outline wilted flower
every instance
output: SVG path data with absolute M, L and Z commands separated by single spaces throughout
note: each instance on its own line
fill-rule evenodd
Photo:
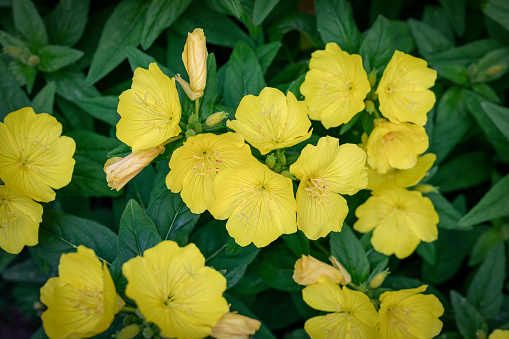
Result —
M 200 28 L 196 28 L 193 32 L 188 34 L 187 40 L 182 55 L 182 59 L 190 80 L 190 84 L 177 75 L 176 79 L 181 85 L 188 96 L 193 101 L 203 96 L 203 92 L 206 85 L 207 71 L 207 58 L 208 54 L 206 46 L 206 39 L 203 30 Z
M 67 185 L 71 180 L 75 162 L 72 157 L 76 148 L 74 140 L 65 136 L 61 136 L 62 126 L 54 117 L 45 113 L 36 114 L 30 106 L 8 114 L 0 125 L 0 179 L 12 189 L 21 194 L 37 201 L 49 202 L 55 199 L 55 193 L 53 189 L 58 189 Z
M 334 266 L 326 264 L 310 255 L 302 255 L 302 257 L 296 261 L 294 268 L 293 280 L 298 284 L 306 286 L 318 283 L 320 276 L 328 276 L 335 284 L 348 285 L 351 281 L 351 277 L 344 267 L 339 263 L 335 257 L 329 258 L 333 262 Z
M 261 322 L 255 319 L 250 318 L 236 313 L 237 312 L 229 312 L 222 317 L 212 329 L 211 337 L 218 339 L 249 339 L 250 335 L 254 335 L 256 331 L 260 328 Z

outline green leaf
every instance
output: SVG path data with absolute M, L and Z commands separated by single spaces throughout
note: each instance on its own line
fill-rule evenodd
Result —
M 43 72 L 53 72 L 58 70 L 73 63 L 82 57 L 84 53 L 81 51 L 65 46 L 50 45 L 46 45 L 40 49 L 38 55 L 40 59 L 40 62 L 37 66 L 38 69 Z
M 436 248 L 434 243 L 431 243 L 421 242 L 416 249 L 417 254 L 428 264 L 433 266 L 436 262 Z
M 452 48 L 427 58 L 427 61 L 434 67 L 438 64 L 449 64 L 454 63 L 460 65 L 467 66 L 471 63 L 476 61 L 492 50 L 503 46 L 495 40 L 487 39 L 482 40 L 477 40 L 458 47 Z
M 263 73 L 265 73 L 277 54 L 279 50 L 282 45 L 280 41 L 276 41 L 257 47 L 254 51 L 257 57 Z
M 55 82 L 48 82 L 38 93 L 34 98 L 32 102 L 32 105 L 36 113 L 45 113 L 52 114 L 53 110 L 55 94 Z
M 279 0 L 255 0 L 254 2 L 253 17 L 253 24 L 256 26 L 260 25 L 272 10 L 279 2 Z
M 86 98 L 94 97 L 100 95 L 100 92 L 92 85 L 86 83 L 84 74 L 82 72 L 77 66 L 73 65 L 52 73 L 45 74 L 46 81 L 54 81 L 56 86 L 56 93 L 68 100 L 74 102 Z
M 501 77 L 506 73 L 509 68 L 509 47 L 504 47 L 491 51 L 481 58 L 475 67 L 471 68 L 474 70 L 471 79 L 472 83 L 486 82 L 490 82 L 497 79 Z
M 71 6 L 66 7 L 63 1 L 59 2 L 54 10 L 48 17 L 46 21 L 49 36 L 52 43 L 59 45 L 73 46 L 80 40 L 84 33 L 87 22 L 90 4 L 90 0 L 81 0 L 76 2 Z
M 394 49 L 401 51 L 405 53 L 409 53 L 413 51 L 415 47 L 414 41 L 410 32 L 409 26 L 406 22 L 398 20 L 392 20 L 390 21 L 393 34 Z
M 325 43 L 334 42 L 338 44 L 340 48 L 352 54 L 358 51 L 362 40 L 362 36 L 354 20 L 352 10 L 350 6 L 346 0 L 316 0 L 316 5 L 317 25 L 318 31 L 322 39 Z
M 33 258 L 31 258 L 22 262 L 9 267 L 3 272 L 2 277 L 5 281 L 20 283 L 27 283 L 44 284 L 51 276 L 48 274 L 43 274 L 40 269 L 36 262 Z
M 444 37 L 453 42 L 455 41 L 454 31 L 447 18 L 444 10 L 442 7 L 430 5 L 426 5 L 424 8 L 424 12 L 422 16 L 422 21 L 430 27 L 432 27 L 439 31 Z
M 8 113 L 15 111 L 24 107 L 31 106 L 30 101 L 24 91 L 20 88 L 18 83 L 12 75 L 7 67 L 0 57 L 0 75 L 2 80 L 0 82 L 0 120 L 2 121 Z
M 28 0 L 17 0 L 12 2 L 14 23 L 17 29 L 26 40 L 38 47 L 48 44 L 48 36 L 42 19 L 32 1 Z
M 22 58 L 26 59 L 32 54 L 29 49 L 29 47 L 26 42 L 11 35 L 4 31 L 0 30 L 0 45 L 1 45 L 5 48 L 14 47 L 18 49 L 20 54 L 19 57 Z M 5 52 L 9 53 L 8 52 L 7 49 Z
M 509 175 L 507 175 L 496 183 L 482 198 L 459 222 L 460 225 L 465 226 L 470 226 L 478 224 L 482 222 L 499 218 L 509 215 L 509 195 L 506 193 L 509 192 Z
M 445 51 L 454 47 L 453 43 L 442 35 L 438 31 L 422 22 L 413 19 L 409 19 L 408 23 L 411 33 L 415 40 L 418 49 L 420 54 L 425 58 L 430 57 L 439 53 Z
M 290 252 L 286 246 L 279 246 L 263 252 L 260 260 L 253 264 L 254 268 L 258 275 L 266 284 L 275 289 L 282 291 L 299 291 L 303 288 L 297 284 L 293 279 L 294 266 L 296 261 L 299 258 Z
M 126 53 L 125 49 L 130 46 L 135 47 L 140 44 L 145 11 L 147 4 L 142 0 L 125 0 L 117 6 L 108 20 L 102 32 L 98 47 L 94 54 L 90 68 L 86 80 L 88 84 L 93 84 L 105 76 L 122 62 L 126 57 Z
M 509 140 L 509 109 L 487 102 L 482 102 L 481 106 L 486 114 L 491 119 L 495 126 L 497 126 L 502 134 Z
M 89 114 L 93 117 L 106 123 L 112 126 L 116 126 L 116 125 L 120 119 L 120 115 L 117 113 L 117 109 L 119 100 L 119 96 L 97 96 L 99 97 L 85 98 L 75 101 L 76 105 Z
M 480 313 L 476 310 L 474 306 L 467 301 L 462 295 L 454 291 L 450 292 L 452 304 L 454 311 L 456 324 L 460 332 L 465 339 L 477 339 L 477 333 L 482 330 L 484 333 L 488 333 L 488 326 L 485 320 Z
M 0 248 L 0 273 L 2 273 L 5 269 L 17 256 L 17 255 L 5 252 L 4 250 Z
M 281 41 L 285 34 L 291 31 L 296 30 L 304 34 L 316 48 L 323 48 L 323 44 L 316 30 L 316 17 L 307 13 L 295 12 L 291 12 L 278 21 L 267 29 L 268 39 L 270 41 Z
M 39 235 L 39 244 L 31 248 L 54 268 L 58 266 L 61 254 L 75 251 L 79 245 L 83 245 L 94 250 L 98 258 L 110 264 L 115 258 L 117 254 L 117 235 L 108 228 L 94 221 L 74 216 L 57 213 L 49 210 L 45 210 L 43 216 L 43 221 L 40 226 Z
M 458 36 L 463 36 L 465 31 L 466 21 L 466 0 L 439 0 L 439 1 L 443 8 L 446 16 L 449 22 L 456 32 Z
M 255 54 L 249 46 L 240 40 L 235 47 L 228 63 L 228 68 L 226 69 L 224 98 L 226 106 L 236 108 L 243 97 L 249 94 L 258 95 L 260 92 L 266 85 L 261 67 Z
M 343 225 L 341 232 L 331 232 L 330 237 L 330 243 L 331 253 L 345 268 L 352 275 L 352 281 L 356 284 L 361 284 L 365 282 L 369 276 L 370 272 L 370 266 L 365 252 L 360 242 L 352 230 L 348 225 L 344 224 Z
M 218 0 L 218 1 L 217 5 L 223 9 L 223 13 L 228 14 L 232 13 L 231 14 L 238 18 L 242 17 L 241 16 L 242 10 L 242 5 L 240 0 Z M 207 3 L 210 5 L 211 1 Z
M 300 92 L 300 87 L 304 81 L 305 79 L 305 75 L 307 74 L 302 74 L 292 82 L 289 84 L 287 92 L 291 92 L 296 96 L 297 100 L 302 100 L 304 99 Z
M 484 14 L 491 18 L 502 26 L 509 31 L 509 3 L 504 0 L 489 0 L 484 3 L 483 10 Z
M 191 2 L 191 0 L 180 0 L 174 1 L 158 0 L 151 1 L 146 13 L 141 38 L 141 45 L 144 50 L 148 49 L 156 39 L 166 28 L 170 27 L 185 10 Z
M 310 254 L 310 243 L 309 239 L 305 236 L 303 232 L 297 231 L 296 233 L 290 234 L 283 234 L 281 237 L 285 243 L 292 252 L 294 254 L 299 258 L 302 254 L 306 255 Z
M 94 123 L 93 118 L 87 114 L 74 103 L 59 96 L 56 96 L 56 103 L 59 111 L 62 115 L 62 119 L 62 123 L 64 127 L 64 132 L 68 129 L 79 129 L 92 131 L 94 127 L 93 125 Z M 55 115 L 60 119 L 61 115 Z
M 206 85 L 203 96 L 200 100 L 199 114 L 202 119 L 205 119 L 209 116 L 214 113 L 213 107 L 216 100 L 217 94 L 217 86 L 218 84 L 217 79 L 217 75 L 216 71 L 217 69 L 215 55 L 212 53 L 207 56 L 207 76 Z
M 432 202 L 436 211 L 439 216 L 439 220 L 438 227 L 446 229 L 450 229 L 467 230 L 472 228 L 468 227 L 460 226 L 458 223 L 462 216 L 462 214 L 444 197 L 439 193 L 431 193 L 426 195 Z
M 34 85 L 37 73 L 37 68 L 34 66 L 29 66 L 25 64 L 18 59 L 18 60 L 11 61 L 8 65 L 8 67 L 11 73 L 15 77 L 20 86 L 26 85 L 27 92 L 30 93 Z
M 150 63 L 156 63 L 163 73 L 169 77 L 174 76 L 174 74 L 166 67 L 162 65 L 153 57 L 145 53 L 134 47 L 127 47 L 126 50 L 128 60 L 130 65 L 133 72 L 140 67 L 145 69 L 149 68 Z
M 479 264 L 485 257 L 488 252 L 496 245 L 502 240 L 500 232 L 493 228 L 490 228 L 486 231 L 479 237 L 472 250 L 468 264 L 468 266 L 473 266 Z
M 111 138 L 92 132 L 80 130 L 72 131 L 67 134 L 67 135 L 75 140 L 76 144 L 76 154 L 90 159 L 102 164 L 106 163 L 108 151 L 115 147 L 117 147 L 120 143 L 117 139 Z
M 365 69 L 367 73 L 375 69 L 379 69 L 386 65 L 393 55 L 394 49 L 393 35 L 390 22 L 387 19 L 380 15 L 368 32 L 360 47 L 359 54 L 361 55 Z

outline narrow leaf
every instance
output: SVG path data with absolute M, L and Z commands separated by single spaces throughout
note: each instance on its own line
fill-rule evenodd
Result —
M 49 16 L 46 21 L 46 25 L 48 28 L 48 32 L 50 40 L 53 44 L 60 45 L 73 46 L 80 40 L 84 33 L 87 22 L 90 4 L 90 0 L 81 0 L 76 2 L 71 6 L 65 7 L 64 1 L 60 1 L 54 10 Z
M 456 324 L 460 332 L 465 339 L 477 339 L 477 333 L 482 330 L 484 333 L 488 333 L 488 326 L 485 319 L 482 316 L 475 308 L 472 304 L 471 304 L 460 294 L 454 291 L 450 291 L 452 304 L 454 311 Z
M 362 57 L 365 70 L 369 73 L 371 71 L 375 69 L 380 69 L 383 65 L 387 64 L 393 55 L 394 49 L 393 35 L 390 22 L 387 19 L 380 15 L 368 32 L 360 47 L 359 53 Z
M 39 54 L 40 62 L 37 66 L 38 69 L 43 72 L 53 72 L 58 70 L 73 63 L 82 57 L 84 53 L 81 51 L 65 46 L 50 45 L 46 45 L 40 49 Z
M 24 107 L 31 106 L 30 101 L 24 91 L 20 88 L 18 83 L 12 75 L 2 59 L 0 57 L 0 74 L 2 75 L 2 79 L 0 82 L 0 119 L 2 122 L 7 114 L 14 111 Z
M 502 134 L 509 140 L 509 109 L 487 102 L 482 102 L 481 106 L 486 114 L 491 119 L 495 126 L 497 126 Z
M 12 2 L 13 16 L 15 25 L 18 30 L 25 39 L 38 47 L 48 44 L 48 37 L 44 23 L 40 15 L 32 1 L 28 0 L 17 0 Z

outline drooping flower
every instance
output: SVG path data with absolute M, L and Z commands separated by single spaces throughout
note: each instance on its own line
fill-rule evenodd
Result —
M 250 335 L 254 335 L 261 325 L 260 321 L 241 315 L 235 312 L 229 312 L 223 316 L 212 330 L 211 337 L 218 339 L 249 339 Z
M 71 180 L 75 162 L 72 157 L 76 148 L 75 141 L 71 137 L 61 136 L 62 126 L 55 118 L 45 113 L 36 114 L 30 106 L 8 114 L 0 125 L 0 178 L 10 188 L 25 196 L 37 201 L 48 202 L 55 199 L 55 193 L 53 189 L 58 189 L 67 185 Z
M 506 330 L 496 329 L 489 335 L 488 339 L 509 339 L 509 330 Z
M 429 88 L 433 86 L 437 76 L 437 72 L 427 67 L 427 63 L 423 59 L 417 58 L 396 50 L 393 56 L 383 74 L 376 92 L 378 95 L 380 103 L 380 110 L 384 116 L 388 118 L 391 122 L 409 122 L 414 123 L 420 126 L 425 126 L 427 119 L 427 114 L 431 109 L 435 103 L 436 99 L 434 94 Z
M 354 339 L 376 338 L 376 331 L 375 327 L 378 319 L 377 313 L 373 305 L 365 294 L 357 291 L 350 290 L 345 286 L 341 287 L 337 285 L 328 277 L 323 276 L 319 279 L 319 283 L 305 287 L 302 292 L 304 301 L 310 306 L 315 309 L 331 313 L 322 316 L 318 316 L 307 320 L 304 326 L 305 331 L 313 338 L 331 338 Z
M 138 308 L 147 321 L 156 324 L 159 328 L 163 336 L 170 338 L 203 338 L 211 334 L 213 328 L 221 317 L 227 313 L 229 309 L 227 301 L 222 295 L 226 288 L 226 279 L 217 271 L 212 268 L 205 266 L 205 259 L 199 250 L 193 243 L 181 248 L 175 242 L 167 240 L 160 243 L 144 252 L 142 257 L 138 256 L 123 264 L 122 271 L 128 282 L 126 288 L 126 295 L 137 303 Z
M 207 133 L 188 138 L 183 146 L 174 151 L 169 163 L 170 171 L 166 179 L 166 186 L 174 193 L 181 192 L 182 199 L 193 213 L 199 214 L 212 207 L 214 200 L 214 196 L 213 187 L 216 176 L 222 171 L 228 168 L 238 166 L 252 161 L 256 161 L 252 155 L 249 146 L 244 141 L 241 135 L 229 132 L 224 134 L 218 135 Z
M 358 220 L 354 225 L 354 229 L 360 232 L 365 233 L 374 229 L 371 239 L 371 243 L 375 250 L 386 255 L 394 254 L 400 259 L 405 258 L 412 254 L 421 241 L 431 242 L 437 239 L 438 233 L 437 226 L 439 218 L 430 200 L 417 191 L 411 191 L 401 188 L 373 192 L 371 197 L 363 204 L 357 208 L 356 213 Z
M 420 293 L 426 291 L 427 285 L 424 285 L 418 288 L 383 293 L 380 297 L 381 304 L 379 312 L 379 337 L 382 339 L 400 339 L 415 338 L 430 339 L 436 337 L 441 331 L 443 324 L 438 318 L 443 315 L 444 309 L 437 297 L 433 295 L 424 295 Z
M 403 170 L 392 168 L 388 170 L 385 174 L 383 174 L 369 167 L 367 171 L 368 175 L 368 184 L 366 188 L 373 191 L 396 188 L 407 188 L 418 184 L 426 175 L 429 170 L 433 165 L 436 159 L 436 154 L 428 153 L 418 157 L 417 162 L 413 168 Z
M 206 46 L 206 39 L 202 28 L 196 28 L 192 33 L 188 33 L 187 39 L 182 56 L 183 63 L 189 76 L 190 84 L 177 75 L 176 79 L 180 84 L 188 96 L 193 101 L 203 96 L 204 89 L 206 85 L 207 71 L 207 60 L 208 54 Z
M 310 68 L 300 89 L 301 93 L 305 96 L 305 101 L 309 108 L 309 117 L 314 120 L 321 120 L 326 129 L 350 122 L 353 116 L 365 108 L 364 99 L 371 89 L 366 72 L 363 68 L 361 56 L 355 54 L 351 55 L 341 50 L 337 43 L 327 43 L 325 50 L 316 51 L 312 54 L 309 66 Z
M 162 144 L 168 139 L 177 135 L 182 131 L 179 125 L 181 117 L 181 108 L 174 78 L 168 78 L 159 68 L 156 63 L 151 63 L 148 70 L 141 68 L 135 70 L 131 89 L 125 91 L 121 94 L 118 109 L 121 118 L 117 125 L 117 130 L 116 134 L 119 140 L 132 147 L 132 152 L 137 153 L 143 150 L 155 147 Z
M 11 254 L 17 254 L 22 250 L 25 245 L 30 246 L 35 246 L 38 242 L 38 233 L 39 225 L 42 220 L 43 209 L 41 205 L 22 195 L 14 191 L 10 190 L 8 186 L 0 184 L 0 248 Z
M 297 101 L 292 92 L 288 92 L 287 97 L 278 89 L 266 87 L 261 92 L 259 96 L 247 95 L 241 101 L 237 109 L 235 116 L 237 120 L 227 120 L 227 126 L 244 136 L 247 142 L 259 150 L 262 155 L 269 153 L 271 150 L 289 147 L 307 139 L 311 136 L 311 123 L 307 115 L 306 103 Z
M 429 145 L 428 137 L 424 128 L 419 126 L 408 123 L 399 124 L 390 122 L 383 119 L 379 119 L 375 121 L 375 127 L 369 136 L 366 147 L 366 151 L 370 167 L 384 174 L 392 168 L 401 169 L 409 169 L 415 166 L 417 162 L 417 157 L 427 149 Z
M 299 158 L 290 168 L 290 172 L 294 174 L 301 181 L 298 188 L 296 197 L 297 203 L 297 225 L 305 234 L 310 239 L 314 240 L 327 235 L 332 231 L 340 232 L 348 211 L 348 207 L 346 201 L 340 194 L 352 195 L 365 188 L 367 184 L 367 176 L 365 164 L 367 154 L 355 144 L 344 144 L 340 146 L 338 139 L 328 136 L 320 139 L 317 146 L 308 145 L 303 149 Z
M 60 277 L 50 278 L 41 289 L 41 301 L 49 308 L 41 315 L 45 332 L 51 338 L 87 338 L 106 331 L 113 321 L 115 315 L 125 303 L 116 293 L 114 284 L 107 266 L 96 257 L 93 250 L 80 245 L 75 253 L 62 254 L 58 268 Z
M 258 247 L 266 246 L 283 234 L 289 234 L 297 231 L 295 216 L 296 207 L 291 180 L 270 170 L 266 166 L 255 161 L 248 164 L 223 170 L 215 179 L 214 188 L 215 202 L 210 212 L 217 219 L 223 220 L 229 218 L 226 227 L 229 234 L 235 239 L 236 243 L 244 247 L 252 243 Z
M 348 285 L 351 281 L 351 277 L 347 270 L 339 263 L 335 257 L 331 256 L 330 259 L 334 266 L 329 265 L 309 255 L 302 255 L 302 257 L 296 261 L 294 268 L 293 280 L 300 285 L 306 286 L 319 283 L 319 276 L 328 276 L 335 284 Z
M 118 191 L 121 189 L 132 179 L 154 160 L 159 154 L 163 153 L 165 149 L 163 145 L 159 145 L 159 146 L 135 153 L 133 153 L 123 158 L 119 157 L 115 157 L 108 159 L 104 166 L 104 171 L 106 174 L 106 178 L 109 187 Z

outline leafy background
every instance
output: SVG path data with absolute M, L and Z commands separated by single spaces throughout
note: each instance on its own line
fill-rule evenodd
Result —
M 291 278 L 294 264 L 301 254 L 310 254 L 325 261 L 329 252 L 336 256 L 352 274 L 354 283 L 362 283 L 389 266 L 391 273 L 382 288 L 400 289 L 430 284 L 429 291 L 437 295 L 445 307 L 443 338 L 476 338 L 497 328 L 509 328 L 509 286 L 506 278 L 509 230 L 509 109 L 505 107 L 509 78 L 509 3 L 505 0 L 373 1 L 320 0 L 312 1 L 274 0 L 174 0 L 130 0 L 102 2 L 86 0 L 0 0 L 0 42 L 4 52 L 0 57 L 0 120 L 10 112 L 26 106 L 54 115 L 63 125 L 64 133 L 77 141 L 76 165 L 71 184 L 58 192 L 56 201 L 46 204 L 37 244 L 16 256 L 0 251 L 0 331 L 3 337 L 44 338 L 39 317 L 44 307 L 39 302 L 39 289 L 49 277 L 56 275 L 60 254 L 72 251 L 80 244 L 94 249 L 108 264 L 120 293 L 127 283 L 120 272 L 121 264 L 164 239 L 196 243 L 210 264 L 228 278 L 227 299 L 238 312 L 258 318 L 264 323 L 256 338 L 307 338 L 302 328 L 305 320 L 319 313 L 302 302 L 301 289 Z M 300 233 L 284 236 L 266 248 L 240 247 L 226 233 L 223 221 L 214 221 L 210 214 L 194 215 L 177 195 L 167 190 L 164 183 L 171 153 L 182 141 L 172 143 L 154 165 L 146 168 L 120 192 L 109 190 L 102 167 L 108 157 L 130 152 L 115 138 L 116 110 L 119 94 L 130 87 L 133 70 L 156 60 L 167 75 L 186 74 L 181 57 L 187 33 L 197 27 L 204 28 L 209 50 L 207 86 L 199 115 L 204 118 L 218 110 L 233 113 L 244 94 L 258 94 L 266 85 L 299 94 L 311 53 L 334 41 L 344 50 L 362 55 L 366 71 L 383 70 L 395 49 L 424 58 L 439 74 L 434 90 L 438 100 L 425 127 L 430 138 L 430 152 L 437 154 L 437 161 L 425 182 L 439 187 L 439 192 L 427 194 L 439 214 L 439 239 L 433 243 L 422 243 L 411 257 L 403 260 L 378 254 L 370 247 L 369 234 L 359 235 L 349 227 L 355 220 L 354 209 L 370 195 L 364 191 L 349 199 L 350 212 L 342 232 L 311 242 Z M 309 142 L 315 143 L 322 134 L 339 137 L 342 142 L 359 142 L 362 131 L 369 128 L 369 115 L 361 111 L 350 124 L 328 130 L 313 121 L 314 135 Z M 191 102 L 180 92 L 184 118 L 194 109 Z M 123 326 L 120 314 L 109 331 L 97 337 L 106 338 Z M 288 149 L 289 161 L 297 157 L 302 146 Z

